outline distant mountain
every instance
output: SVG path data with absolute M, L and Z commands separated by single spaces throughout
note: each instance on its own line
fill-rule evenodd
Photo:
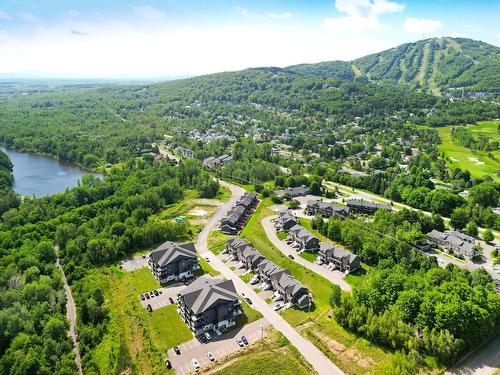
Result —
M 412 43 L 407 43 L 391 49 L 363 57 L 349 62 L 343 61 L 324 62 L 316 64 L 306 64 L 291 66 L 286 69 L 302 74 L 321 77 L 333 77 L 350 80 L 359 79 L 375 82 L 388 82 L 406 84 L 436 94 L 462 87 L 466 91 L 493 92 L 500 92 L 500 48 L 483 42 L 464 38 L 453 38 L 447 37 L 422 40 Z

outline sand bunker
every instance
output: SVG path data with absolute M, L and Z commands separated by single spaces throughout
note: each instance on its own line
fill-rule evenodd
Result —
M 199 216 L 204 216 L 208 214 L 208 212 L 202 209 L 194 209 L 190 211 L 189 210 L 188 215 Z
M 481 161 L 480 161 L 475 157 L 467 157 L 467 159 L 477 165 L 484 165 L 485 163 Z
M 450 157 L 451 160 L 456 162 L 460 160 L 459 159 L 452 157 Z

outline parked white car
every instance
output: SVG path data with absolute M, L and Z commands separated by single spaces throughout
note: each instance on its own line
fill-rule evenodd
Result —
M 210 361 L 214 361 L 215 359 L 215 357 L 212 352 L 208 352 L 207 355 L 207 356 Z
M 284 306 L 281 304 L 276 304 L 273 309 L 275 310 L 273 311 L 277 311 L 279 310 Z
M 192 360 L 192 364 L 193 366 L 196 370 L 200 368 L 200 365 L 196 358 L 193 358 Z

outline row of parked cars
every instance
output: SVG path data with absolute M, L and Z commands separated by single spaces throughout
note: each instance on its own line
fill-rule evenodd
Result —
M 237 338 L 236 341 L 239 347 L 243 347 L 249 344 L 248 340 L 245 336 L 241 336 L 241 338 Z M 211 335 L 207 332 L 200 336 L 200 337 L 204 343 L 210 340 L 211 340 Z M 194 369 L 197 370 L 201 367 L 196 357 L 191 360 Z M 208 352 L 207 354 L 207 358 L 212 362 L 216 359 L 213 353 L 212 352 Z M 173 349 L 177 356 L 181 354 L 181 352 L 178 346 L 176 346 Z M 169 359 L 166 359 L 165 362 L 166 367 L 169 369 L 171 368 L 171 363 Z
M 143 301 L 147 299 L 153 298 L 156 296 L 160 296 L 158 295 L 163 293 L 162 292 L 161 290 L 152 290 L 154 291 L 146 292 L 140 295 L 141 300 Z

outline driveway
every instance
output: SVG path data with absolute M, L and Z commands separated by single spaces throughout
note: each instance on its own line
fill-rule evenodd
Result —
M 295 262 L 307 268 L 330 281 L 331 282 L 340 286 L 342 290 L 348 291 L 352 290 L 352 286 L 343 279 L 345 277 L 344 273 L 337 270 L 331 271 L 326 266 L 313 263 L 301 257 L 296 252 L 296 251 L 285 242 L 280 240 L 277 236 L 273 221 L 272 220 L 277 216 L 271 216 L 263 219 L 262 224 L 267 235 L 270 240 L 281 252 L 287 256 L 292 255 Z
M 217 228 L 218 222 L 229 210 L 231 207 L 243 194 L 245 190 L 235 185 L 220 180 L 220 184 L 230 189 L 232 193 L 232 197 L 218 209 L 200 233 L 196 242 L 196 246 L 202 257 L 209 257 L 211 266 L 216 270 L 220 272 L 222 276 L 233 281 L 239 295 L 243 293 L 253 301 L 252 307 L 263 315 L 275 329 L 282 333 L 312 366 L 320 375 L 326 375 L 343 374 L 343 372 L 335 365 L 316 347 L 309 341 L 299 334 L 282 316 L 277 313 L 254 292 L 252 286 L 246 284 L 227 266 L 214 254 L 209 251 L 207 244 L 208 233 Z
M 201 367 L 211 363 L 206 354 L 210 351 L 215 357 L 216 361 L 230 354 L 243 349 L 236 343 L 236 339 L 245 336 L 250 345 L 261 339 L 266 333 L 266 328 L 269 327 L 269 323 L 264 317 L 240 328 L 234 329 L 229 332 L 218 337 L 212 337 L 212 340 L 206 343 L 202 343 L 196 337 L 189 341 L 178 346 L 181 352 L 180 356 L 176 354 L 173 349 L 169 349 L 167 353 L 173 368 L 177 374 L 184 375 L 195 371 L 191 359 L 195 358 L 199 363 Z
M 137 255 L 126 259 L 121 262 L 122 269 L 123 269 L 130 272 L 148 266 L 148 256 L 143 257 L 143 255 Z

